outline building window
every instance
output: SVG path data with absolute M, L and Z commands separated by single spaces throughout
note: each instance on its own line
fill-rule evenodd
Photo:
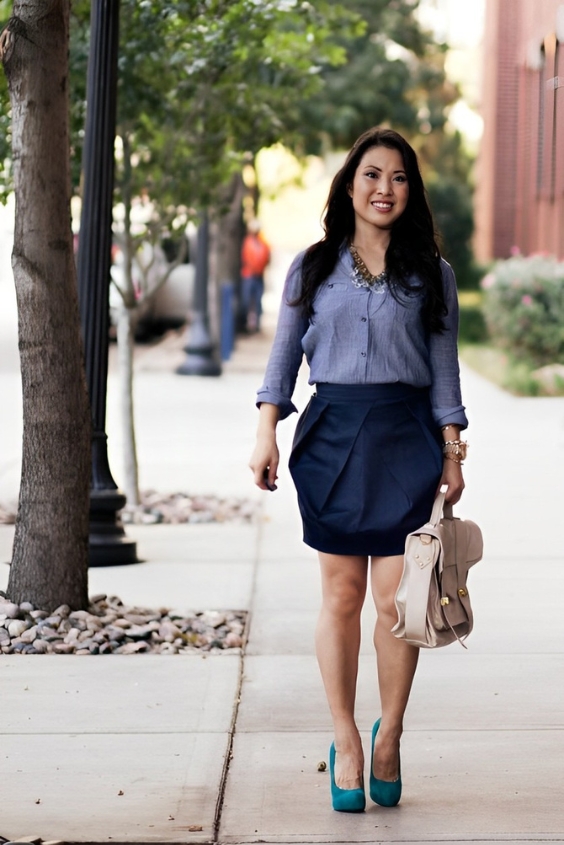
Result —
M 558 162 L 558 148 L 564 144 L 564 137 L 562 137 L 562 129 L 561 125 L 563 116 L 562 111 L 562 104 L 561 100 L 564 95 L 564 78 L 560 76 L 561 52 L 561 45 L 557 40 L 555 48 L 554 73 L 553 125 L 552 142 L 552 150 L 551 199 L 554 200 L 555 196 L 564 188 L 560 183 L 560 168 Z
M 538 125 L 537 144 L 537 195 L 541 196 L 543 185 L 543 178 L 545 155 L 545 90 L 545 52 L 544 47 L 541 50 L 542 61 L 538 73 L 539 96 L 538 103 L 538 116 L 537 121 Z

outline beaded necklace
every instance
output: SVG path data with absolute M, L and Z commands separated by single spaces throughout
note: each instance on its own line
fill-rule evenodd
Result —
M 351 279 L 353 285 L 357 288 L 365 288 L 373 291 L 378 294 L 384 294 L 387 288 L 388 277 L 385 270 L 377 275 L 371 274 L 359 253 L 357 248 L 352 242 L 349 246 L 349 250 L 352 256 L 354 264 Z

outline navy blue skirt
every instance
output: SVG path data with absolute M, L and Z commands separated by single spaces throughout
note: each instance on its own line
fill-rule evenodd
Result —
M 315 393 L 298 421 L 289 464 L 297 491 L 304 532 L 304 542 L 319 551 L 333 554 L 386 556 L 403 554 L 406 535 L 428 521 L 443 468 L 441 428 L 433 421 L 428 389 L 394 383 L 369 385 L 318 384 Z

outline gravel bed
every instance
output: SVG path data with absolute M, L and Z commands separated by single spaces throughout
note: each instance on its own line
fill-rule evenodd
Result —
M 124 523 L 136 523 L 147 524 L 164 523 L 168 524 L 226 522 L 232 521 L 251 522 L 257 511 L 258 503 L 249 499 L 232 497 L 222 498 L 212 495 L 192 495 L 180 492 L 168 494 L 163 494 L 152 490 L 140 493 L 141 503 L 138 507 L 128 506 L 120 513 Z
M 81 655 L 157 653 L 162 654 L 190 654 L 197 651 L 215 653 L 243 646 L 247 614 L 243 611 L 202 611 L 189 614 L 166 608 L 150 609 L 124 605 L 118 597 L 101 594 L 91 598 L 89 610 L 71 611 L 67 605 L 62 605 L 51 613 L 36 608 L 27 601 L 19 605 L 11 602 L 0 591 L 0 654 L 70 654 Z
M 219 523 L 232 521 L 251 522 L 257 513 L 258 502 L 249 499 L 233 497 L 223 498 L 213 495 L 193 495 L 181 492 L 166 494 L 151 490 L 140 493 L 141 503 L 137 506 L 126 506 L 121 512 L 122 522 L 129 524 L 144 524 Z M 0 502 L 0 524 L 14 524 L 16 520 L 17 502 Z

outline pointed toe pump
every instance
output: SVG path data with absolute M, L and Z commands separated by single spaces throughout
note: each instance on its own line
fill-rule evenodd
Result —
M 335 780 L 335 759 L 336 755 L 334 743 L 332 743 L 329 754 L 332 806 L 335 811 L 344 812 L 364 812 L 366 803 L 365 793 L 363 787 L 351 789 L 343 789 L 337 786 Z
M 373 726 L 372 734 L 370 775 L 369 788 L 371 800 L 381 806 L 390 807 L 396 806 L 399 802 L 402 791 L 401 766 L 398 761 L 398 778 L 393 781 L 385 781 L 376 778 L 373 773 L 373 768 L 374 748 L 377 734 L 381 721 L 379 718 Z

